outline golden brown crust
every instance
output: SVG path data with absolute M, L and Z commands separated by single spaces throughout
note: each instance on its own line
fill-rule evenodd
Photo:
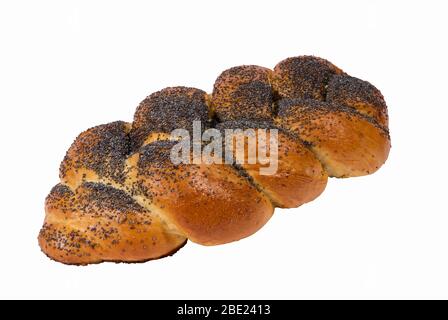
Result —
M 102 184 L 92 183 L 84 183 L 74 192 L 64 185 L 57 185 L 51 192 L 46 201 L 46 219 L 39 235 L 39 243 L 43 251 L 53 259 L 68 264 L 75 264 L 82 265 L 107 261 L 135 262 L 159 258 L 167 255 L 181 248 L 186 243 L 186 238 L 182 236 L 168 232 L 163 223 L 159 218 L 135 202 L 129 195 L 124 192 Z
M 187 234 L 192 241 L 207 245 L 225 243 L 241 239 L 250 235 L 263 226 L 273 214 L 273 207 L 269 200 L 254 187 L 246 178 L 241 176 L 233 167 L 225 164 L 202 165 L 198 166 L 190 165 L 173 165 L 170 159 L 170 150 L 176 141 L 153 141 L 128 158 L 123 166 L 126 178 L 119 184 L 99 175 L 94 171 L 81 168 L 71 171 L 72 175 L 66 175 L 64 182 L 73 187 L 88 182 L 112 183 L 116 187 L 129 193 L 139 204 L 154 211 L 165 223 L 170 230 L 177 230 L 181 234 Z M 77 159 L 77 163 L 84 163 L 89 154 L 79 153 Z M 93 165 L 103 165 L 95 163 Z M 213 207 L 214 211 L 209 210 Z
M 290 135 L 270 123 L 249 121 L 234 121 L 218 124 L 219 129 L 231 128 L 252 129 L 255 137 L 252 144 L 258 150 L 257 154 L 250 154 L 249 149 L 251 137 L 247 134 L 252 132 L 236 131 L 233 136 L 233 157 L 237 159 L 239 141 L 244 143 L 239 147 L 244 156 L 243 160 L 239 167 L 256 185 L 262 192 L 266 194 L 276 207 L 289 208 L 297 207 L 318 197 L 325 189 L 328 177 L 321 164 L 312 152 L 295 136 Z M 262 129 L 277 129 L 278 148 L 274 148 L 270 141 L 272 131 Z M 269 170 L 275 166 L 275 170 L 266 175 L 262 170 Z M 277 165 L 273 164 L 270 159 L 277 159 Z M 264 160 L 260 156 L 260 149 L 263 153 Z M 267 146 L 265 153 L 263 146 Z
M 329 175 L 335 177 L 352 177 L 374 173 L 386 161 L 390 148 L 390 141 L 388 133 L 373 120 L 362 115 L 350 108 L 312 100 L 282 100 L 279 104 L 279 112 L 276 121 L 278 125 L 296 133 L 299 137 L 310 145 L 311 149 L 322 163 Z
M 261 193 L 245 178 L 229 165 L 221 164 L 184 164 L 174 165 L 170 159 L 170 150 L 175 142 L 163 142 L 159 141 L 146 146 L 141 150 L 140 154 L 132 159 L 130 164 L 138 172 L 129 174 L 136 177 L 133 184 L 135 193 L 143 195 L 150 206 L 156 206 L 171 223 L 183 234 L 187 235 L 191 241 L 205 245 L 213 245 L 226 243 L 244 238 L 254 233 L 270 219 L 273 213 L 273 207 L 269 200 Z

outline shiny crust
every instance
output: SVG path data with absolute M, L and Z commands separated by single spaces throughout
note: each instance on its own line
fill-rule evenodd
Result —
M 237 158 L 238 151 L 237 146 L 239 141 L 243 141 L 241 148 L 244 152 L 244 161 L 238 166 L 265 195 L 269 196 L 268 197 L 276 207 L 289 208 L 297 207 L 313 200 L 319 196 L 324 190 L 326 186 L 328 177 L 320 162 L 314 155 L 297 137 L 286 132 L 274 126 L 272 123 L 248 121 L 233 121 L 219 124 L 217 127 L 222 130 L 226 128 L 231 128 L 252 129 L 254 134 L 257 139 L 252 143 L 256 146 L 256 150 L 261 150 L 258 141 L 270 141 L 270 131 L 263 131 L 263 129 L 274 129 L 278 130 L 278 149 L 267 149 L 265 155 L 267 159 L 272 156 L 276 156 L 278 160 L 277 169 L 275 174 L 267 175 L 260 174 L 260 169 L 268 170 L 270 166 L 263 163 L 254 155 L 249 154 L 248 149 L 250 143 L 247 135 L 242 132 L 235 132 L 232 145 L 233 157 Z M 270 142 L 263 145 L 270 145 Z
M 254 233 L 259 229 L 271 218 L 274 209 L 270 201 L 232 167 L 224 164 L 185 164 L 175 165 L 169 160 L 170 152 L 173 142 L 163 142 L 159 141 L 146 146 L 139 154 L 130 159 L 129 165 L 137 171 L 129 174 L 134 183 L 133 191 L 144 196 L 148 204 L 160 208 L 166 218 L 183 234 L 187 235 L 191 241 L 205 245 L 213 245 L 222 244 L 242 239 Z
M 239 240 L 252 234 L 264 225 L 271 217 L 274 209 L 270 201 L 233 167 L 225 164 L 197 165 L 173 165 L 170 159 L 170 149 L 176 142 L 158 140 L 144 146 L 137 152 L 124 159 L 121 167 L 126 178 L 118 184 L 107 175 L 101 175 L 91 168 L 101 167 L 106 163 L 104 159 L 110 159 L 117 151 L 113 148 L 108 148 L 101 153 L 103 157 L 91 158 L 90 148 L 80 148 L 78 144 L 93 146 L 95 141 L 101 140 L 101 136 L 108 124 L 87 130 L 75 142 L 68 153 L 72 155 L 64 160 L 62 167 L 67 168 L 66 161 L 81 164 L 85 163 L 89 167 L 70 170 L 70 174 L 62 173 L 61 178 L 64 183 L 74 189 L 86 182 L 97 182 L 111 185 L 132 195 L 133 199 L 144 207 L 157 213 L 171 231 L 186 234 L 191 241 L 206 245 L 214 245 Z M 118 134 L 116 142 L 118 146 L 122 143 L 121 139 L 127 140 L 125 135 Z M 128 125 L 121 126 L 125 133 Z
M 255 120 L 274 121 L 276 125 L 295 135 L 298 142 L 305 142 L 308 148 L 321 163 L 330 177 L 350 177 L 366 175 L 375 172 L 387 159 L 390 147 L 388 128 L 387 106 L 381 93 L 370 83 L 349 76 L 327 60 L 310 56 L 287 58 L 276 65 L 273 72 L 266 68 L 255 66 L 247 66 L 235 67 L 223 72 L 216 81 L 212 98 L 212 103 L 219 118 L 229 120 Z M 311 189 L 318 181 L 311 180 L 309 186 L 300 190 Z M 254 88 L 259 85 L 258 90 L 252 91 L 245 88 Z M 252 98 L 259 92 L 258 99 Z M 281 206 L 282 201 L 276 201 Z
M 218 77 L 211 96 L 199 89 L 183 87 L 166 88 L 147 97 L 137 108 L 133 123 L 116 122 L 92 128 L 82 133 L 71 146 L 60 167 L 60 183 L 50 192 L 45 205 L 46 215 L 43 227 L 39 235 L 39 244 L 46 255 L 61 263 L 82 265 L 107 261 L 122 262 L 140 262 L 160 258 L 175 253 L 189 240 L 204 245 L 218 245 L 242 239 L 256 232 L 271 218 L 275 207 L 297 207 L 318 197 L 325 188 L 328 177 L 351 177 L 374 173 L 386 161 L 390 147 L 387 107 L 381 92 L 368 82 L 349 76 L 328 61 L 317 57 L 304 56 L 285 59 L 272 70 L 257 66 L 239 66 L 225 71 Z M 253 130 L 257 136 L 263 135 L 263 129 L 278 129 L 278 169 L 274 175 L 262 175 L 259 170 L 267 166 L 257 161 L 252 163 L 246 150 L 243 163 L 226 164 L 224 156 L 221 163 L 173 164 L 170 160 L 170 151 L 177 141 L 170 141 L 170 132 L 175 129 L 191 130 L 192 121 L 200 121 L 202 128 Z M 235 137 L 240 139 L 246 132 L 238 131 Z M 247 149 L 249 140 L 245 140 L 242 148 Z M 236 156 L 236 150 L 232 149 L 231 155 Z
M 390 148 L 390 141 L 388 133 L 373 120 L 362 115 L 350 108 L 313 100 L 298 100 L 280 100 L 278 116 L 275 120 L 277 124 L 295 133 L 308 144 L 323 165 L 330 176 L 337 177 L 352 177 L 365 175 L 373 173 L 386 161 Z
M 67 187 L 60 184 L 53 188 L 45 202 L 46 216 L 43 227 L 39 235 L 39 243 L 43 251 L 54 260 L 68 264 L 77 264 L 82 265 L 107 261 L 113 261 L 140 262 L 160 258 L 172 254 L 183 246 L 187 239 L 179 234 L 170 233 L 159 218 L 139 205 L 125 192 L 97 183 L 85 183 L 73 192 Z

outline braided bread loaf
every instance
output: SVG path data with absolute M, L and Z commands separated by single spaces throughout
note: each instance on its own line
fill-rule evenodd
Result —
M 272 70 L 256 66 L 239 66 L 225 71 L 218 77 L 211 96 L 199 89 L 180 87 L 164 89 L 149 96 L 138 106 L 133 123 L 117 122 L 99 126 L 82 133 L 73 143 L 60 167 L 60 183 L 52 189 L 46 200 L 46 217 L 38 239 L 43 252 L 54 260 L 68 264 L 82 265 L 106 261 L 127 262 L 141 262 L 173 254 L 189 240 L 204 245 L 216 245 L 238 240 L 253 234 L 271 218 L 275 207 L 293 208 L 313 200 L 323 192 L 329 177 L 354 177 L 373 173 L 386 161 L 390 147 L 387 108 L 381 93 L 370 83 L 351 77 L 326 60 L 311 55 L 285 59 Z M 262 175 L 259 170 L 262 165 L 248 161 L 238 165 L 222 163 L 174 164 L 170 159 L 170 150 L 176 142 L 169 139 L 173 129 L 182 128 L 192 131 L 192 121 L 201 121 L 202 129 L 215 128 L 220 131 L 230 128 L 278 128 L 278 168 L 274 175 Z

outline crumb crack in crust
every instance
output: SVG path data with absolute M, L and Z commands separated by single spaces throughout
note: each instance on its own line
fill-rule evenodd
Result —
M 180 249 L 188 240 L 204 245 L 218 245 L 242 239 L 256 232 L 272 217 L 275 207 L 290 208 L 297 207 L 315 199 L 324 191 L 329 177 L 347 178 L 374 173 L 386 161 L 390 148 L 387 107 L 382 94 L 371 83 L 350 76 L 325 59 L 311 56 L 300 56 L 283 60 L 272 70 L 259 66 L 249 65 L 234 67 L 223 72 L 217 79 L 210 95 L 199 89 L 184 87 L 167 88 L 150 95 L 138 106 L 132 124 L 120 121 L 94 127 L 80 134 L 68 151 L 60 167 L 60 182 L 52 189 L 45 202 L 46 217 L 38 238 L 42 251 L 52 259 L 67 264 L 84 265 L 108 261 L 132 263 L 157 259 L 171 255 Z M 226 164 L 224 156 L 221 163 L 182 164 L 176 165 L 170 161 L 170 152 L 176 141 L 170 141 L 170 131 L 181 128 L 192 132 L 192 121 L 200 121 L 202 130 L 214 128 L 224 133 L 226 129 L 243 129 L 234 133 L 233 140 L 242 139 L 245 148 L 244 161 L 238 164 Z M 277 169 L 273 175 L 262 175 L 259 170 L 265 166 L 247 152 L 250 141 L 244 139 L 245 129 L 255 129 L 256 143 L 270 138 L 272 131 L 262 132 L 257 129 L 276 129 L 278 133 L 278 149 L 266 150 L 266 155 L 277 157 Z M 229 147 L 231 157 L 237 157 L 237 151 L 224 139 L 223 148 Z

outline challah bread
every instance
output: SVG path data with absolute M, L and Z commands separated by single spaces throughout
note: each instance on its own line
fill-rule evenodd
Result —
M 106 261 L 125 262 L 139 262 L 164 257 L 177 251 L 189 240 L 204 245 L 218 245 L 242 239 L 256 232 L 271 218 L 275 207 L 297 207 L 318 197 L 325 188 L 328 177 L 349 177 L 373 173 L 386 161 L 390 147 L 387 108 L 381 93 L 369 83 L 349 76 L 329 62 L 320 58 L 305 56 L 285 59 L 272 70 L 257 66 L 239 66 L 225 71 L 217 78 L 211 96 L 199 89 L 182 87 L 166 88 L 147 97 L 138 107 L 132 123 L 116 122 L 92 128 L 81 134 L 69 149 L 60 169 L 60 184 L 53 188 L 46 200 L 46 217 L 39 238 L 40 247 L 51 258 L 62 263 L 82 265 Z M 194 148 L 186 155 L 191 163 L 173 163 L 171 157 L 173 149 L 180 140 L 170 136 L 173 130 L 184 129 L 194 135 L 193 121 L 200 125 L 201 133 L 208 129 L 221 133 L 236 129 L 230 139 L 222 141 L 222 145 L 237 162 L 227 162 L 228 155 L 202 154 L 198 163 Z M 253 132 L 258 153 L 250 153 L 248 132 Z M 262 162 L 260 152 L 269 160 L 276 159 L 274 170 L 266 175 L 261 172 L 271 169 L 272 163 Z M 243 155 L 236 147 L 236 140 L 242 143 Z

